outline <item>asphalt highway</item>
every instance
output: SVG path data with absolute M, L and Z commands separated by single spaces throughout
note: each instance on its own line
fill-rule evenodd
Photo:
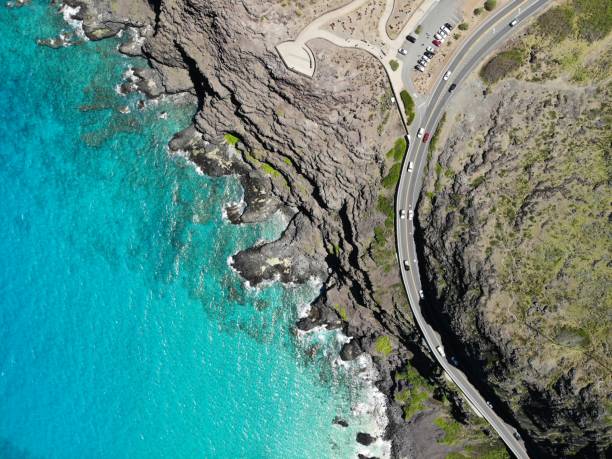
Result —
M 441 77 L 429 99 L 424 103 L 417 99 L 417 112 L 409 133 L 411 141 L 405 158 L 396 196 L 396 223 L 397 249 L 402 278 L 412 310 L 425 339 L 439 363 L 468 400 L 492 426 L 517 458 L 529 458 L 524 443 L 517 436 L 516 430 L 497 415 L 495 411 L 469 381 L 463 372 L 448 361 L 445 355 L 438 350 L 442 345 L 440 335 L 427 323 L 422 314 L 421 307 L 426 307 L 426 297 L 421 304 L 420 294 L 421 286 L 416 250 L 413 235 L 414 230 L 413 223 L 407 218 L 399 218 L 400 209 L 415 210 L 423 179 L 423 172 L 426 165 L 428 144 L 417 138 L 417 132 L 420 127 L 433 135 L 435 128 L 453 95 L 447 91 L 453 82 L 459 87 L 464 79 L 496 48 L 507 40 L 511 34 L 545 6 L 549 0 L 528 0 L 524 1 L 514 1 L 490 16 L 457 51 L 441 75 L 445 74 L 447 70 L 453 71 L 447 82 Z M 516 18 L 520 22 L 514 27 L 510 27 L 509 22 Z M 413 172 L 408 171 L 408 162 L 414 162 Z M 409 271 L 403 266 L 406 259 L 410 265 Z

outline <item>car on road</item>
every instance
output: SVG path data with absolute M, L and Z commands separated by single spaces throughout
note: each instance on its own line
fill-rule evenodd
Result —
M 411 43 L 415 43 L 416 42 L 416 38 L 410 35 L 407 35 L 406 38 L 407 41 Z
M 449 70 L 448 70 L 443 77 L 443 80 L 446 81 L 448 80 L 452 72 Z
M 414 164 L 411 160 L 408 164 L 408 172 L 412 172 L 414 167 Z
M 435 51 L 433 47 L 432 46 L 428 46 L 426 49 L 426 51 L 430 53 L 435 54 Z
M 432 42 L 436 47 L 440 47 L 442 43 L 440 40 L 434 39 Z
M 412 209 L 409 210 L 408 218 L 411 222 L 413 219 L 414 214 Z
M 423 65 L 418 64 L 415 66 L 416 70 L 417 70 L 421 72 L 424 72 L 425 69 Z
M 492 409 L 493 407 L 492 403 L 490 401 L 486 401 L 486 405 L 490 408 Z
M 455 27 L 453 25 L 447 22 L 447 23 L 444 24 L 446 28 L 449 28 L 447 29 L 451 30 Z
M 448 92 L 450 93 L 453 92 L 457 85 L 454 82 L 449 88 Z
M 513 431 L 513 437 L 517 440 L 521 441 L 522 439 L 519 433 L 515 431 L 514 433 Z
M 518 19 L 516 18 L 510 22 L 509 25 L 510 27 L 514 27 L 518 22 Z
M 423 143 L 425 143 L 429 140 L 430 136 L 430 133 L 428 132 L 426 132 L 423 137 Z
M 424 294 L 422 289 L 420 290 L 419 291 L 419 297 L 422 299 L 424 299 Z
M 410 265 L 408 260 L 404 260 L 404 267 L 408 272 L 410 269 Z
M 403 55 L 407 55 L 408 53 L 408 51 L 407 50 L 403 48 L 399 48 L 398 51 L 399 53 Z
M 405 209 L 401 209 L 399 214 L 401 219 L 405 219 L 406 217 L 406 213 Z
M 425 131 L 424 132 L 424 128 L 419 128 L 418 132 L 417 133 L 417 138 L 421 138 L 423 135 Z

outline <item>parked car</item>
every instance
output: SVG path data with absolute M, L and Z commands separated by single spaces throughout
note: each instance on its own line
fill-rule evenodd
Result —
M 409 210 L 408 218 L 411 222 L 413 219 L 414 214 L 412 209 Z
M 450 29 L 446 28 L 448 27 L 443 26 L 442 25 L 441 30 L 444 31 L 447 35 L 450 34 Z
M 411 160 L 408 165 L 408 172 L 412 172 L 414 167 L 414 164 Z
M 443 77 L 443 80 L 446 81 L 448 80 L 452 72 L 449 70 L 448 70 Z
M 424 132 L 424 128 L 419 128 L 418 132 L 417 133 L 417 138 L 421 138 L 422 137 Z
M 428 46 L 426 49 L 426 51 L 430 53 L 435 54 L 435 51 L 433 47 L 432 46 Z
M 406 217 L 406 213 L 405 209 L 401 209 L 399 214 L 401 219 L 405 219 Z
M 447 22 L 447 23 L 444 24 L 446 28 L 449 28 L 447 29 L 451 30 L 455 27 L 453 25 Z
M 430 136 L 430 133 L 426 132 L 423 137 L 423 142 L 425 143 L 429 140 Z
M 403 55 L 407 55 L 408 53 L 408 51 L 407 50 L 403 48 L 399 48 L 398 52 Z
M 403 265 L 404 263 L 404 267 L 408 272 L 410 269 L 410 265 L 408 260 L 404 260 Z
M 521 441 L 522 439 L 519 433 L 515 431 L 514 433 L 513 431 L 513 437 L 517 440 Z
M 457 85 L 454 83 L 452 84 L 451 84 L 448 91 L 449 93 L 453 92 Z
M 415 43 L 416 42 L 416 38 L 410 35 L 407 35 L 406 38 L 407 41 L 411 43 Z
M 436 47 L 440 47 L 442 43 L 440 40 L 435 39 L 435 40 L 432 41 L 432 45 L 433 43 Z
M 509 25 L 511 27 L 515 26 L 518 22 L 518 18 L 517 20 L 516 18 L 510 22 Z
M 418 64 L 424 67 L 426 67 L 428 64 L 428 62 L 423 59 L 420 59 L 418 62 Z
M 419 291 L 419 295 L 421 299 L 424 299 L 424 294 L 422 289 L 420 290 Z
M 491 408 L 492 410 L 493 406 L 490 401 L 486 401 L 486 405 L 490 408 Z
M 433 58 L 435 54 L 432 52 L 427 51 L 423 54 L 426 56 L 431 59 L 432 58 Z
M 424 72 L 425 69 L 423 65 L 418 64 L 415 66 L 416 70 L 417 70 L 421 72 Z
M 441 28 L 438 32 L 444 40 L 445 37 L 446 38 L 448 34 L 442 29 Z
M 434 38 L 441 41 L 443 37 L 438 33 L 435 33 L 434 36 Z
M 428 62 L 431 60 L 429 57 L 424 54 L 425 55 L 421 56 L 421 60 L 422 59 Z

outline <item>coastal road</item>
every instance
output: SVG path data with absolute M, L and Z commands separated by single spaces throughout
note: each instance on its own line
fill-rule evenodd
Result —
M 409 209 L 415 210 L 423 179 L 423 172 L 426 165 L 428 144 L 417 138 L 417 132 L 420 127 L 432 134 L 453 94 L 447 91 L 452 83 L 459 85 L 493 50 L 505 42 L 513 32 L 548 4 L 549 0 L 514 1 L 490 16 L 455 53 L 441 75 L 450 69 L 452 73 L 448 81 L 443 81 L 441 77 L 428 100 L 421 97 L 416 100 L 417 112 L 409 133 L 411 139 L 403 166 L 396 197 L 396 225 L 397 249 L 403 283 L 406 290 L 411 308 L 425 339 L 439 363 L 475 409 L 488 421 L 515 456 L 522 459 L 529 457 L 523 443 L 516 430 L 497 415 L 495 411 L 469 381 L 464 373 L 448 361 L 445 355 L 437 350 L 443 345 L 440 336 L 423 317 L 421 307 L 426 307 L 426 302 L 421 303 L 420 295 L 421 287 L 416 249 L 413 236 L 414 231 L 413 222 L 408 219 L 399 218 L 399 211 L 405 208 L 407 215 Z M 520 22 L 514 27 L 510 27 L 509 22 L 516 18 Z M 414 162 L 413 172 L 408 171 L 408 162 Z M 404 264 L 405 259 L 410 264 L 410 270 L 405 269 Z

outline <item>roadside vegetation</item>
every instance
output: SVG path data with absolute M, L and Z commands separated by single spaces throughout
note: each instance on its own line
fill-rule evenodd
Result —
M 592 53 L 600 47 L 599 43 L 612 31 L 612 2 L 605 0 L 569 0 L 548 10 L 537 18 L 534 24 L 521 37 L 514 41 L 510 48 L 497 54 L 482 67 L 480 75 L 485 83 L 493 84 L 506 77 L 514 77 L 529 81 L 551 80 L 569 74 L 569 79 L 575 82 L 584 83 L 602 81 L 610 76 L 610 60 L 609 53 Z
M 400 95 L 404 107 L 404 111 L 407 119 L 407 124 L 409 125 L 413 122 L 415 115 L 415 103 L 410 95 L 407 90 L 401 90 Z
M 397 60 L 393 59 L 389 61 L 389 65 L 392 71 L 396 71 L 399 67 L 399 63 Z
M 386 273 L 397 267 L 397 262 L 395 256 L 394 230 L 395 218 L 394 196 L 396 187 L 400 177 L 402 162 L 407 149 L 407 144 L 404 138 L 400 137 L 395 142 L 393 147 L 387 152 L 386 157 L 391 163 L 387 174 L 382 181 L 383 186 L 378 196 L 376 208 L 385 218 L 383 225 L 374 227 L 374 239 L 370 247 L 370 251 L 373 259 Z

